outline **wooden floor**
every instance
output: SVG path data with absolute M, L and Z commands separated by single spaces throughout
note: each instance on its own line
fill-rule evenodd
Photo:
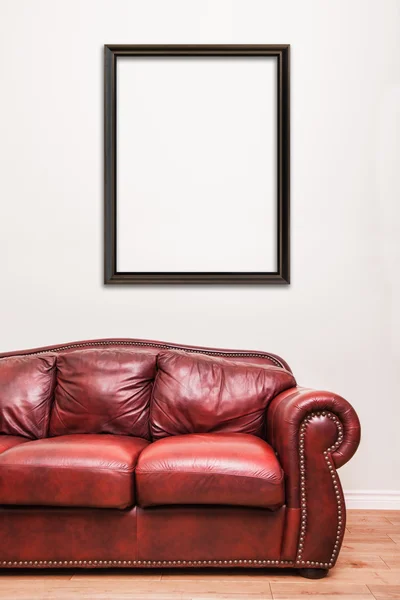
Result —
M 297 575 L 296 571 L 268 570 L 194 570 L 190 571 L 166 570 L 151 570 L 35 571 L 0 571 L 0 600 L 123 600 L 262 600 L 266 599 L 299 600 L 311 595 L 312 600 L 373 600 L 400 599 L 400 511 L 349 511 L 345 539 L 337 565 L 325 579 L 317 581 L 306 580 Z

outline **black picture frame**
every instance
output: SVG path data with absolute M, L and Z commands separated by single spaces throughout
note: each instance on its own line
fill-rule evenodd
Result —
M 290 284 L 290 44 L 280 45 L 104 45 L 104 115 L 105 119 L 104 172 L 104 200 L 105 204 L 104 223 L 104 284 Z M 117 161 L 116 128 L 117 111 L 116 84 L 116 61 L 119 56 L 274 56 L 278 59 L 277 79 L 277 103 L 278 111 L 277 120 L 277 272 L 214 272 L 210 273 L 194 272 L 117 272 L 117 221 L 116 217 L 117 197 L 116 179 Z

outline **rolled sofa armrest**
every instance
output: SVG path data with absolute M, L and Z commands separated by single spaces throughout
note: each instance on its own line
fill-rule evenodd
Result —
M 346 463 L 356 451 L 360 441 L 360 424 L 356 413 L 350 404 L 340 396 L 329 392 L 297 387 L 288 390 L 275 397 L 268 407 L 266 417 L 266 436 L 268 442 L 276 452 L 285 475 L 287 521 L 285 537 L 283 544 L 283 558 L 293 560 L 300 567 L 333 567 L 343 539 L 345 525 L 345 502 L 339 478 L 336 469 Z
M 348 462 L 357 450 L 360 440 L 360 423 L 357 415 L 351 404 L 339 395 L 325 391 L 319 391 L 302 387 L 298 387 L 289 389 L 275 397 L 268 407 L 267 419 L 268 439 L 271 446 L 281 445 L 288 435 L 296 434 L 302 421 L 309 415 L 325 411 L 329 412 L 337 416 L 343 427 L 343 438 L 341 443 L 332 455 L 336 467 L 338 468 Z M 286 447 L 290 451 L 291 443 Z
M 279 457 L 283 469 L 288 480 L 289 487 L 287 491 L 291 497 L 299 489 L 300 469 L 300 440 L 304 438 L 306 431 L 300 431 L 303 425 L 311 424 L 315 427 L 314 442 L 316 452 L 322 451 L 330 454 L 335 467 L 339 468 L 351 459 L 359 446 L 361 431 L 359 419 L 351 404 L 339 395 L 329 392 L 300 387 L 289 389 L 275 397 L 268 407 L 266 418 L 267 434 L 267 440 Z

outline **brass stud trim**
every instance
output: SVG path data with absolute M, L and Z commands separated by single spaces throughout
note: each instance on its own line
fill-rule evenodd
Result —
M 151 567 L 158 566 L 179 567 L 182 565 L 199 566 L 222 565 L 235 565 L 240 564 L 247 565 L 249 564 L 263 566 L 269 565 L 280 566 L 294 566 L 294 561 L 289 561 L 258 559 L 232 559 L 228 560 L 198 560 L 194 561 L 176 560 L 157 561 L 115 560 L 74 560 L 48 561 L 44 560 L 36 561 L 0 561 L 0 566 L 15 567 L 69 567 L 79 565 L 87 566 L 90 568 L 103 568 L 117 565 L 127 567 L 135 566 L 144 567 Z
M 345 509 L 339 489 L 335 466 L 332 460 L 331 453 L 338 449 L 343 440 L 343 426 L 339 419 L 332 413 L 328 411 L 316 411 L 308 415 L 301 423 L 299 437 L 299 460 L 301 476 L 300 477 L 301 521 L 300 532 L 296 560 L 296 565 L 317 566 L 327 568 L 331 568 L 336 558 L 343 529 L 342 515 Z M 306 434 L 308 425 L 314 417 L 320 416 L 327 417 L 334 422 L 338 430 L 338 434 L 336 442 L 328 448 L 323 453 L 332 481 L 337 507 L 338 514 L 336 534 L 333 551 L 329 562 L 302 561 L 304 544 L 307 530 L 307 506 L 306 477 L 305 456 L 304 441 Z
M 181 560 L 169 561 L 147 561 L 125 560 L 121 561 L 111 560 L 95 560 L 91 561 L 79 560 L 72 560 L 48 561 L 44 560 L 36 561 L 0 561 L 1 567 L 28 567 L 32 568 L 52 567 L 57 568 L 62 567 L 81 566 L 83 565 L 92 568 L 102 568 L 119 566 L 120 567 L 133 567 L 137 566 L 142 567 L 179 567 L 183 565 L 198 566 L 196 567 L 215 565 L 247 565 L 249 564 L 261 566 L 280 566 L 289 567 L 298 566 L 298 562 L 286 560 L 254 559 L 232 559 L 228 560 L 207 560 L 187 561 Z M 333 566 L 331 561 L 327 563 L 315 561 L 305 561 L 301 560 L 300 565 L 312 566 L 329 567 Z
M 267 353 L 245 352 L 227 352 L 197 349 L 180 347 L 181 346 L 170 344 L 159 344 L 151 342 L 142 342 L 131 340 L 103 340 L 99 341 L 66 344 L 60 347 L 51 347 L 45 350 L 40 350 L 36 352 L 29 352 L 18 354 L 13 354 L 13 356 L 35 356 L 43 354 L 48 354 L 52 352 L 59 352 L 75 348 L 89 348 L 99 346 L 105 346 L 110 345 L 148 347 L 160 348 L 162 350 L 182 350 L 186 352 L 213 356 L 242 357 L 248 357 L 265 358 L 269 360 L 277 366 L 281 368 L 288 368 L 275 358 Z M 4 356 L 0 358 L 8 358 L 8 356 Z

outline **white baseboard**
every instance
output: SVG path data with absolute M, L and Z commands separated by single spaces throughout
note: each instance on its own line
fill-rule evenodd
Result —
M 372 490 L 356 490 L 344 492 L 347 509 L 366 509 L 389 510 L 400 510 L 400 491 L 392 490 L 384 490 L 380 491 Z

